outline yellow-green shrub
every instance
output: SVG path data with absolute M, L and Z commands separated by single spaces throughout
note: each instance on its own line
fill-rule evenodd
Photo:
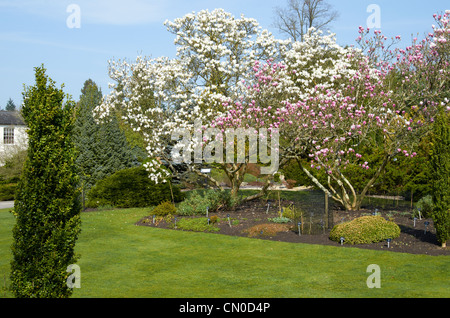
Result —
M 398 225 L 393 222 L 385 220 L 382 216 L 363 216 L 347 222 L 336 225 L 330 232 L 330 239 L 339 243 L 341 236 L 345 238 L 344 244 L 364 244 L 378 242 L 385 240 L 389 238 L 393 239 L 399 237 L 400 233 L 400 229 Z
M 295 221 L 299 219 L 303 213 L 304 212 L 300 209 L 295 207 L 296 206 L 291 205 L 291 206 L 283 208 L 283 212 L 282 216 L 288 218 L 293 221 Z M 282 215 L 279 212 L 280 216 Z
M 157 216 L 161 216 L 172 215 L 176 214 L 177 210 L 176 207 L 170 202 L 166 201 L 161 203 L 153 209 L 152 214 Z

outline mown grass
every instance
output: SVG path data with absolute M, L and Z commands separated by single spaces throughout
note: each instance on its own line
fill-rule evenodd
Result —
M 450 257 L 402 254 L 391 252 L 301 244 L 295 244 L 213 234 L 158 229 L 133 225 L 136 221 L 149 214 L 149 209 L 126 209 L 119 210 L 82 213 L 82 232 L 75 248 L 81 257 L 78 263 L 81 270 L 81 288 L 74 290 L 73 297 L 110 297 L 195 298 L 202 297 L 225 298 L 251 298 L 344 297 L 450 297 L 448 268 L 450 264 Z M 11 257 L 10 247 L 12 240 L 11 230 L 15 219 L 7 210 L 0 210 L 0 260 L 1 286 L 9 284 L 9 264 Z M 366 271 L 369 264 L 378 264 L 381 269 L 381 289 L 369 289 L 365 283 L 369 275 Z M 13 297 L 3 286 L 0 290 L 0 297 Z

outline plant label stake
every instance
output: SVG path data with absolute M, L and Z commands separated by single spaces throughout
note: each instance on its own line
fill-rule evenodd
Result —
M 209 226 L 210 224 L 210 220 L 209 216 L 207 220 L 208 224 Z
M 232 226 L 231 223 L 230 219 L 230 215 L 228 213 L 227 215 L 228 221 L 230 228 Z
M 154 214 L 152 218 L 152 223 L 155 224 L 155 220 L 156 216 Z
M 206 217 L 208 217 L 209 211 L 209 207 L 207 207 L 206 210 Z
M 177 218 L 176 216 L 174 220 L 175 222 L 175 229 L 177 229 Z
M 413 219 L 414 223 L 414 227 L 416 227 L 416 222 L 417 218 L 415 216 Z
M 266 214 L 268 214 L 270 206 L 270 202 L 269 200 L 266 212 Z
M 387 240 L 387 246 L 389 249 L 391 240 L 389 237 Z
M 429 223 L 427 220 L 425 223 L 424 221 L 425 229 L 424 234 L 428 233 L 427 232 L 427 228 L 429 224 Z
M 298 221 L 298 226 L 299 236 L 301 236 L 301 224 L 303 223 L 299 222 Z
M 420 208 L 418 208 L 419 220 L 421 220 L 421 213 Z
M 345 240 L 345 238 L 343 237 L 341 237 L 340 240 L 341 245 L 343 245 L 343 243 Z

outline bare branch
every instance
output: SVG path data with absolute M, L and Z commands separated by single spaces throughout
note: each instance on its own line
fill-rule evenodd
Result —
M 325 30 L 334 21 L 338 18 L 338 12 L 334 10 L 331 5 L 324 0 L 287 0 L 287 8 L 276 7 L 274 11 L 275 17 L 273 26 L 277 28 L 281 32 L 286 34 L 295 41 L 303 41 L 304 36 L 312 26 L 313 27 L 319 30 Z

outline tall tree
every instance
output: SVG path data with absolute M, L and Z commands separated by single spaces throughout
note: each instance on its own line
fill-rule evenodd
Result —
M 36 85 L 26 88 L 23 94 L 24 102 L 22 110 L 23 117 L 29 129 L 27 131 L 29 138 L 28 154 L 17 190 L 14 211 L 16 223 L 13 229 L 13 235 L 11 271 L 11 288 L 16 297 L 25 298 L 29 297 L 58 298 L 71 296 L 72 290 L 66 284 L 68 265 L 74 264 L 77 259 L 74 250 L 76 241 L 80 232 L 80 211 L 78 181 L 75 162 L 75 149 L 72 136 L 74 123 L 73 112 L 75 104 L 61 89 L 55 87 L 55 82 L 45 74 L 46 69 L 42 66 L 35 68 Z
M 304 36 L 311 27 L 313 27 L 318 30 L 324 30 L 334 21 L 338 18 L 338 14 L 326 0 L 288 0 L 286 8 L 276 7 L 275 11 L 274 26 L 281 32 L 286 34 L 295 41 L 303 41 Z
M 431 161 L 430 161 L 432 173 L 431 172 L 432 194 L 434 206 L 432 216 L 436 230 L 438 240 L 442 245 L 442 247 L 446 247 L 446 242 L 450 237 L 450 118 L 448 113 L 441 109 L 434 126 L 434 137 L 432 151 Z
M 120 130 L 117 118 L 113 116 L 107 121 L 100 123 L 96 122 L 93 115 L 93 109 L 102 103 L 102 94 L 100 89 L 95 82 L 90 79 L 85 81 L 79 101 L 76 110 L 75 133 L 75 144 L 78 151 L 78 155 L 76 161 L 79 171 L 83 189 L 88 191 L 97 181 L 111 175 L 119 170 L 135 166 L 139 164 L 139 157 L 145 158 L 145 154 L 136 147 L 133 148 L 129 146 L 124 133 Z
M 11 98 L 10 97 L 6 105 L 5 110 L 8 111 L 14 111 L 16 110 L 16 106 Z
M 422 42 L 430 45 L 417 44 L 406 50 L 398 49 L 391 54 L 395 57 L 398 51 L 397 61 L 380 59 L 375 63 L 373 58 L 354 48 L 344 49 L 335 43 L 335 39 L 319 36 L 314 32 L 308 31 L 303 42 L 294 42 L 283 63 L 267 62 L 254 67 L 256 85 L 248 87 L 249 91 L 244 95 L 249 102 L 242 101 L 239 108 L 234 109 L 215 122 L 224 123 L 226 129 L 230 124 L 258 128 L 264 126 L 277 127 L 280 132 L 280 163 L 285 159 L 296 159 L 300 167 L 317 186 L 348 210 L 358 210 L 367 192 L 377 180 L 387 165 L 399 155 L 412 159 L 418 154 L 414 152 L 421 137 L 429 133 L 432 119 L 437 111 L 437 105 L 448 105 L 448 92 L 450 64 L 443 53 L 448 52 L 450 42 L 437 34 L 448 34 L 448 27 L 437 30 Z M 347 177 L 347 166 L 356 165 L 372 174 L 359 193 Z M 385 37 L 375 30 L 375 40 L 369 50 L 377 52 L 388 49 L 384 45 Z M 381 160 L 373 161 L 359 151 L 380 146 Z M 326 171 L 327 177 L 325 184 L 316 178 L 310 169 Z M 444 25 L 448 21 L 447 14 L 439 18 Z M 306 166 L 302 160 L 306 158 L 310 159 L 310 167 Z M 430 40 L 431 36 L 439 40 Z
M 154 181 L 166 181 L 170 176 L 166 169 L 161 169 L 162 162 L 167 162 L 172 176 L 182 178 L 188 174 L 181 175 L 175 167 L 175 161 L 168 150 L 174 143 L 172 133 L 177 129 L 199 134 L 211 127 L 213 119 L 235 105 L 243 94 L 249 74 L 256 60 L 265 60 L 279 57 L 283 47 L 289 42 L 276 40 L 267 30 L 261 30 L 256 20 L 244 17 L 237 18 L 221 9 L 210 11 L 204 10 L 165 23 L 169 32 L 175 36 L 177 55 L 176 59 L 137 57 L 135 64 L 124 61 L 111 61 L 110 66 L 110 77 L 116 82 L 112 91 L 97 109 L 100 118 L 105 118 L 118 109 L 124 110 L 128 121 L 133 130 L 143 132 L 147 151 L 152 161 L 146 164 Z M 248 166 L 248 161 L 226 163 L 215 161 L 212 166 L 223 171 L 227 176 L 232 186 L 231 195 L 236 196 Z M 209 182 L 221 188 L 220 183 L 210 175 L 202 172 L 202 165 L 207 164 L 203 157 L 196 160 L 186 160 L 187 170 L 209 180 Z M 186 149 L 196 149 L 203 153 L 205 146 L 199 138 L 200 142 L 191 141 Z M 196 129 L 195 121 L 202 122 L 201 129 Z M 210 141 L 217 136 L 209 136 Z

